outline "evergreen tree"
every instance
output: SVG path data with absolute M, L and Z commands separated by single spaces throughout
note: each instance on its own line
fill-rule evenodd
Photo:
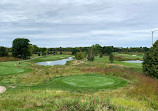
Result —
M 143 68 L 143 72 L 146 72 L 144 73 L 150 76 L 158 78 L 158 41 L 156 41 L 154 45 L 153 44 L 153 48 L 152 46 L 149 51 L 145 53 L 144 57 Z

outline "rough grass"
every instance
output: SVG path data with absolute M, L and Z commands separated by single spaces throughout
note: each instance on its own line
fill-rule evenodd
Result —
M 7 89 L 6 93 L 0 94 L 0 110 L 9 111 L 13 110 L 18 111 L 18 110 L 22 111 L 29 110 L 27 111 L 38 110 L 47 111 L 51 110 L 54 111 L 54 110 L 58 111 L 63 110 L 63 111 L 74 110 L 78 111 L 91 110 L 105 111 L 107 110 L 111 111 L 115 110 L 120 111 L 149 111 L 158 110 L 158 80 L 144 75 L 141 70 L 141 66 L 138 67 L 136 64 L 123 64 L 119 61 L 115 61 L 113 64 L 109 63 L 107 57 L 100 58 L 96 57 L 95 61 L 91 62 L 84 62 L 86 63 L 77 62 L 81 64 L 73 65 L 70 61 L 68 65 L 62 66 L 55 66 L 51 67 L 43 66 L 39 66 L 32 63 L 23 64 L 23 67 L 30 67 L 34 70 L 32 72 L 14 75 L 9 75 L 0 77 L 0 85 L 5 85 Z M 128 80 L 131 84 L 128 85 L 128 87 L 124 87 L 118 88 L 114 90 L 100 90 L 91 92 L 87 92 L 79 91 L 77 92 L 65 90 L 49 88 L 50 87 L 40 87 L 37 85 L 42 84 L 46 86 L 52 79 L 56 77 L 85 74 L 85 73 L 89 73 L 93 74 L 95 73 L 105 75 L 116 76 Z M 0 63 L 9 67 L 11 67 L 14 63 Z M 9 87 L 14 86 L 16 87 Z
M 142 53 L 132 53 L 124 54 L 118 53 L 114 53 L 114 59 L 120 61 L 133 60 L 143 60 L 143 58 L 144 54 Z

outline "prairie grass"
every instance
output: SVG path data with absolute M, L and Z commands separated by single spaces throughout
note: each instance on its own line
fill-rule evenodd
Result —
M 10 57 L 0 57 L 0 62 L 13 61 L 17 61 L 22 60 L 20 58 Z

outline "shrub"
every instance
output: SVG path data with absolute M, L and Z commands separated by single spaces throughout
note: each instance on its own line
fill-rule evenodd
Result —
M 158 78 L 158 41 L 156 41 L 154 45 L 152 45 L 154 46 L 150 48 L 150 51 L 146 52 L 146 54 L 144 56 L 143 68 L 143 72 L 146 72 L 144 73 L 150 76 Z
M 88 61 L 94 61 L 94 56 L 88 56 L 87 60 L 88 58 Z
M 75 56 L 75 57 L 77 60 L 81 60 L 85 58 L 85 53 L 81 52 L 77 52 Z
M 114 58 L 113 60 L 113 54 L 111 52 L 109 55 L 109 60 L 112 64 L 113 62 Z

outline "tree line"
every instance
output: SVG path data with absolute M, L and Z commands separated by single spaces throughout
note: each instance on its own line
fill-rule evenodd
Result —
M 1 46 L 0 49 L 0 57 L 6 57 L 11 55 L 8 53 L 12 53 L 12 56 L 15 57 L 25 59 L 27 59 L 34 54 L 38 54 L 39 56 L 43 55 L 54 54 L 54 55 L 58 53 L 56 52 L 59 51 L 61 55 L 63 51 L 73 52 L 72 53 L 72 55 L 75 55 L 76 59 L 80 59 L 87 58 L 87 60 L 92 61 L 95 59 L 95 56 L 100 56 L 101 59 L 103 55 L 107 55 L 109 56 L 109 60 L 112 64 L 113 60 L 113 52 L 119 52 L 123 53 L 132 52 L 141 52 L 145 53 L 143 65 L 143 71 L 148 75 L 158 78 L 158 41 L 156 41 L 154 45 L 150 49 L 146 47 L 124 48 L 115 47 L 111 46 L 105 46 L 103 47 L 98 44 L 93 45 L 90 47 L 80 47 L 70 48 L 72 47 L 66 48 L 61 48 L 63 47 L 55 48 L 41 48 L 35 45 L 30 44 L 30 42 L 28 39 L 22 38 L 18 38 L 14 40 L 12 44 L 12 48 L 8 48 Z
M 1 46 L 0 49 L 0 57 L 4 57 L 9 55 L 9 53 L 12 53 L 12 56 L 20 58 L 25 59 L 29 58 L 33 54 L 38 54 L 39 56 L 43 55 L 53 54 L 57 54 L 57 52 L 60 52 L 61 55 L 64 52 L 72 52 L 72 55 L 76 55 L 79 52 L 83 52 L 87 54 L 90 53 L 88 57 L 92 59 L 92 55 L 100 54 L 100 58 L 103 54 L 109 53 L 107 54 L 110 54 L 112 50 L 112 52 L 125 52 L 123 53 L 130 52 L 145 52 L 149 51 L 149 48 L 145 47 L 126 48 L 118 47 L 109 46 L 105 46 L 103 47 L 98 44 L 94 45 L 90 47 L 79 47 L 71 48 L 73 47 L 61 48 L 63 47 L 55 48 L 46 48 L 44 47 L 42 48 L 35 45 L 30 44 L 30 41 L 28 39 L 22 38 L 18 38 L 14 40 L 12 44 L 12 48 L 8 48 Z

